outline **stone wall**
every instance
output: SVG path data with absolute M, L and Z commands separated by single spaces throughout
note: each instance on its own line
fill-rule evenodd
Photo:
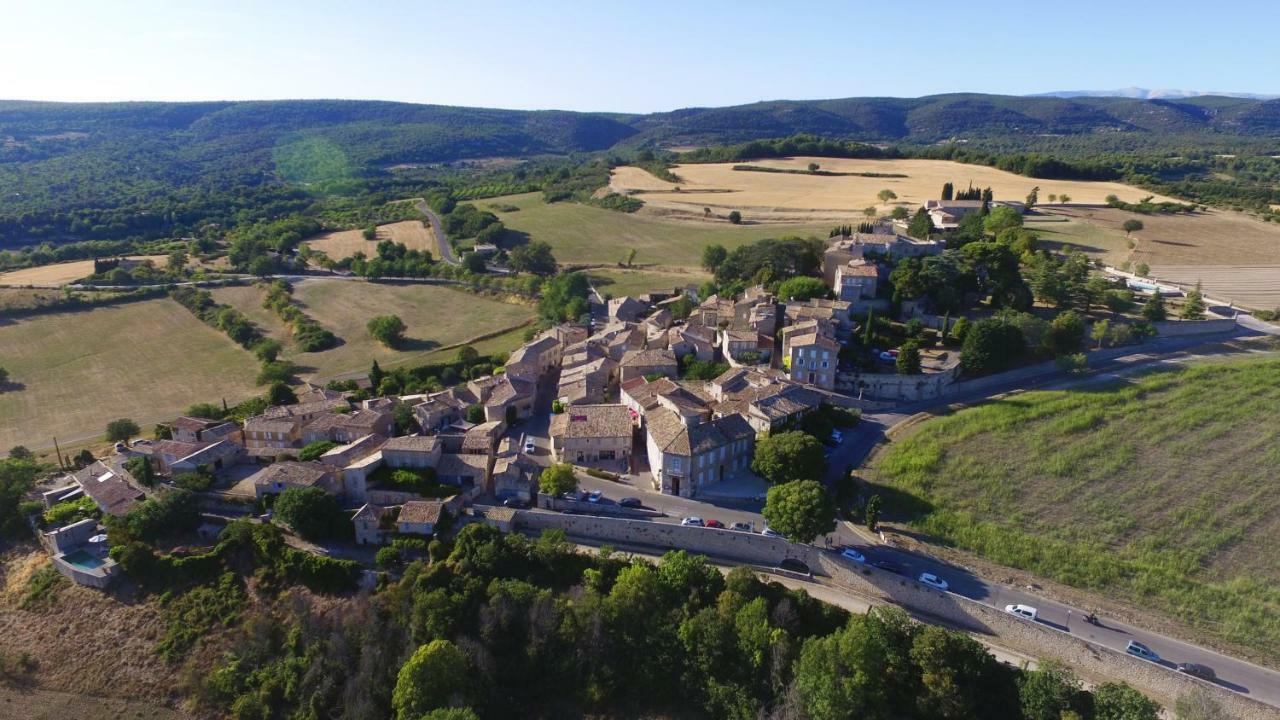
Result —
M 841 374 L 839 378 L 840 386 L 855 396 L 859 394 L 868 399 L 891 400 L 898 402 L 913 402 L 934 399 L 949 394 L 951 386 L 955 383 L 960 368 L 956 365 L 940 372 L 915 375 L 902 375 L 894 373 L 857 373 Z
M 806 561 L 812 548 L 788 542 L 781 538 L 772 538 L 752 533 L 708 528 L 686 527 L 676 524 L 580 515 L 568 515 L 520 509 L 515 518 L 516 527 L 526 530 L 560 529 L 569 534 L 607 542 L 653 546 L 657 548 L 678 549 L 760 565 L 777 566 L 783 559 L 790 558 Z
M 1214 334 L 1231 332 L 1236 327 L 1236 321 L 1232 318 L 1217 318 L 1202 320 L 1170 320 L 1153 323 L 1157 333 L 1157 337 L 1182 337 L 1205 334 Z

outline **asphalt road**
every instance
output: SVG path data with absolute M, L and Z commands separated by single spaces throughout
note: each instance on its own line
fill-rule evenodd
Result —
M 440 219 L 436 213 L 430 208 L 425 200 L 420 200 L 415 203 L 415 208 L 424 214 L 429 222 L 437 242 L 440 259 L 452 265 L 458 265 L 459 261 L 455 256 L 445 233 Z
M 928 556 L 884 545 L 842 523 L 834 533 L 818 542 L 836 549 L 842 546 L 856 546 L 870 562 L 893 561 L 911 578 L 928 571 L 948 581 L 952 592 L 1000 609 L 1012 603 L 1036 607 L 1040 623 L 1123 652 L 1130 639 L 1143 643 L 1162 657 L 1161 664 L 1173 672 L 1176 663 L 1195 662 L 1215 669 L 1221 686 L 1280 707 L 1280 672 L 1182 641 L 1102 617 L 1097 627 L 1084 622 L 1088 610 L 1051 600 L 1032 587 L 1010 587 L 982 577 L 969 570 Z M 1207 355 L 1179 353 L 1206 342 L 1205 338 L 1172 339 L 1148 345 L 1138 352 L 1099 363 L 1087 377 L 1073 378 L 1056 371 L 967 394 L 963 392 L 942 401 L 904 406 L 889 411 L 865 413 L 858 426 L 846 432 L 843 443 L 830 454 L 828 481 L 844 473 L 845 468 L 861 465 L 889 428 L 916 413 L 949 404 L 975 402 L 1007 391 L 1036 387 L 1055 389 L 1111 381 L 1132 372 L 1161 364 L 1178 363 Z M 766 524 L 760 514 L 762 503 L 752 500 L 701 500 L 662 495 L 628 477 L 617 483 L 579 474 L 580 486 L 586 491 L 600 490 L 605 505 L 624 497 L 639 497 L 645 507 L 666 514 L 653 521 L 676 523 L 689 515 L 725 523 L 746 522 L 757 532 Z M 538 460 L 548 462 L 545 417 L 522 426 L 520 430 L 532 436 L 539 447 Z

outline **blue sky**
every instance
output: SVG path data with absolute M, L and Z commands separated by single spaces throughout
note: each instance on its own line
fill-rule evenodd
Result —
M 1262 0 L 1062 2 L 950 0 L 946 2 L 573 2 L 554 0 L 522 3 L 475 0 L 346 3 L 326 2 L 0 0 L 0 98 L 84 101 L 315 98 L 358 98 L 482 106 L 642 112 L 758 101 L 881 95 L 912 96 L 959 91 L 1023 94 L 1069 89 L 1159 88 L 1280 93 L 1280 2 Z

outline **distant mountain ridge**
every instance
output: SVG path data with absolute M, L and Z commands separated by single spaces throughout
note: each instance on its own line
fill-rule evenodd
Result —
M 1115 90 L 1085 90 L 1057 91 L 1032 94 L 1027 97 L 1048 97 L 1069 98 L 1092 97 L 1120 97 L 1134 99 L 1151 100 L 1156 99 L 1173 100 L 1197 97 L 1212 96 L 1261 100 L 1272 100 L 1280 98 L 1280 94 L 1271 94 L 1236 92 L 1183 90 L 1175 89 L 1149 89 L 1137 87 L 1129 87 Z

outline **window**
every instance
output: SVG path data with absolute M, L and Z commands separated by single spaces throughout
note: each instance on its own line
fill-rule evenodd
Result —
M 673 456 L 671 459 L 670 464 L 673 471 L 681 471 L 681 458 L 677 456 Z
M 829 364 L 828 360 L 823 360 L 822 363 L 822 368 L 828 368 Z
M 796 363 L 798 367 L 804 367 L 805 365 L 805 360 L 803 356 L 799 356 Z

